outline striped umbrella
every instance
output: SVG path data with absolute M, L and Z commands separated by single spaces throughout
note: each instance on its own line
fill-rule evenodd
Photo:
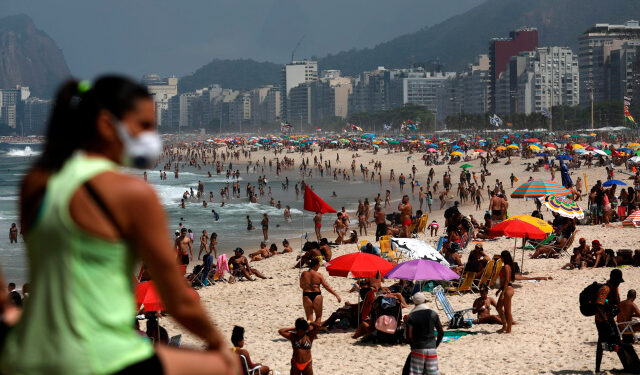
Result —
M 581 219 L 584 218 L 584 213 L 576 202 L 566 197 L 551 194 L 544 197 L 543 202 L 549 209 L 556 212 L 560 215 L 564 217 Z
M 622 223 L 623 227 L 636 228 L 640 228 L 640 210 L 636 210 L 624 219 Z
M 569 190 L 562 186 L 559 181 L 545 181 L 536 180 L 527 182 L 520 186 L 511 194 L 511 198 L 527 198 L 542 197 L 550 194 L 566 196 L 571 194 Z

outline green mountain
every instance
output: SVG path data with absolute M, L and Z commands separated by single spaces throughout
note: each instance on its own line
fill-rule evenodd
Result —
M 240 90 L 246 90 L 269 84 L 278 84 L 280 81 L 280 73 L 281 65 L 268 62 L 258 62 L 250 59 L 228 60 L 214 59 L 213 61 L 195 71 L 193 74 L 180 78 L 178 88 L 180 92 L 187 92 L 196 90 L 215 83 L 219 84 L 224 88 L 230 88 Z
M 507 37 L 510 31 L 526 26 L 538 28 L 540 46 L 570 46 L 577 54 L 578 36 L 596 23 L 622 23 L 627 20 L 640 17 L 640 0 L 489 0 L 464 13 L 432 26 L 424 28 L 414 33 L 404 35 L 370 48 L 345 51 L 319 59 L 319 69 L 338 69 L 351 76 L 381 66 L 392 68 L 408 67 L 413 63 L 423 63 L 438 59 L 447 71 L 459 71 L 475 60 L 476 55 L 488 53 L 490 39 Z M 261 63 L 251 60 L 215 60 L 189 76 L 182 78 L 180 85 L 182 91 L 194 90 L 212 83 L 218 83 L 225 87 L 240 89 L 251 88 L 266 84 L 278 84 L 280 80 L 280 65 L 266 62 Z
M 412 63 L 425 62 L 438 58 L 447 70 L 452 71 L 461 70 L 479 54 L 488 52 L 490 38 L 508 37 L 509 31 L 525 26 L 538 28 L 540 46 L 556 45 L 572 47 L 577 53 L 578 36 L 596 23 L 622 23 L 627 20 L 640 17 L 640 0 L 488 0 L 488 1 L 462 14 L 451 18 L 439 24 L 402 36 L 368 49 L 352 50 L 326 56 L 319 61 L 319 66 L 323 69 L 339 69 L 348 74 L 352 74 L 382 66 L 395 68 L 408 66 Z

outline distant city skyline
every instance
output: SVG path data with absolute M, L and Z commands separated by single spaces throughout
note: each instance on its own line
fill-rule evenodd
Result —
M 214 1 L 197 0 L 184 3 L 161 0 L 90 2 L 75 0 L 56 2 L 34 0 L 26 2 L 3 2 L 0 17 L 23 13 L 33 18 L 37 27 L 50 35 L 62 50 L 73 75 L 87 79 L 106 72 L 121 72 L 137 78 L 152 71 L 161 75 L 186 75 L 215 58 L 247 58 L 286 64 L 297 41 L 304 35 L 304 39 L 297 51 L 296 58 L 320 57 L 352 48 L 365 48 L 442 21 L 472 8 L 486 0 L 459 0 L 452 2 L 433 0 L 399 0 L 392 2 L 357 0 L 346 2 L 327 0 L 319 6 L 315 3 L 292 0 L 248 0 L 240 2 L 228 0 Z

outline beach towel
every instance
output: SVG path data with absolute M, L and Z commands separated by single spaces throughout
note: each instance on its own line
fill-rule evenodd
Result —
M 439 374 L 437 353 L 436 349 L 412 349 L 410 356 L 410 364 L 409 375 L 420 375 L 424 374 L 435 375 Z
M 215 279 L 223 277 L 225 272 L 230 272 L 230 270 L 228 264 L 228 259 L 226 254 L 223 254 L 218 257 L 217 264 L 216 273 L 214 277 Z

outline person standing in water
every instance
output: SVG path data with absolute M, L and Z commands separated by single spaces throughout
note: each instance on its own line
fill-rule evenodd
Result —
M 107 75 L 99 79 L 91 89 L 88 84 L 69 80 L 58 90 L 49 122 L 44 150 L 41 157 L 28 172 L 23 181 L 20 194 L 20 216 L 26 244 L 31 273 L 29 301 L 18 323 L 8 331 L 0 356 L 0 371 L 4 374 L 25 374 L 29 373 L 66 374 L 237 374 L 239 369 L 224 339 L 198 300 L 194 298 L 178 269 L 168 233 L 165 211 L 152 187 L 140 178 L 119 172 L 118 165 L 148 168 L 156 162 L 162 151 L 161 141 L 157 133 L 153 100 L 145 87 L 125 78 Z M 136 313 L 131 277 L 137 258 L 141 259 L 151 273 L 167 312 L 180 324 L 206 343 L 209 351 L 187 350 L 160 345 L 155 347 L 136 332 L 132 320 Z

